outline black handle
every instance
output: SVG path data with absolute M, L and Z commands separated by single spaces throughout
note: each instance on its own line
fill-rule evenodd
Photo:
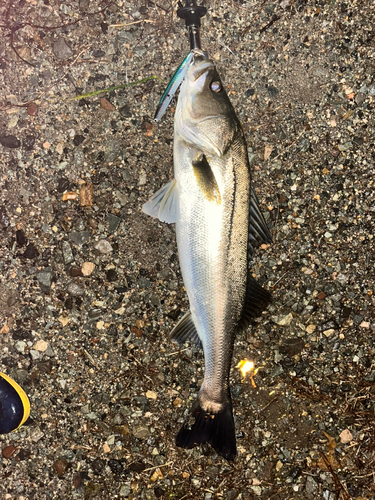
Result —
M 185 20 L 186 27 L 189 29 L 190 45 L 191 50 L 196 49 L 196 48 L 201 49 L 200 33 L 199 29 L 201 25 L 201 18 L 206 14 L 207 10 L 205 7 L 196 5 L 196 0 L 186 0 L 184 8 L 181 2 L 179 2 L 179 8 L 177 11 L 177 16 Z

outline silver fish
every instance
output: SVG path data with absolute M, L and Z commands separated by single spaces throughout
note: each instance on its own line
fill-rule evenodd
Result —
M 188 448 L 207 442 L 226 459 L 233 460 L 236 454 L 235 430 L 229 384 L 229 376 L 235 334 L 264 310 L 270 301 L 270 294 L 253 279 L 249 271 L 249 264 L 253 251 L 251 243 L 257 235 L 267 242 L 271 242 L 271 237 L 263 217 L 252 185 L 246 145 L 242 128 L 226 93 L 213 61 L 203 51 L 196 51 L 181 87 L 175 115 L 174 129 L 174 179 L 156 193 L 143 207 L 143 212 L 170 223 L 176 223 L 177 243 L 181 270 L 190 305 L 190 309 L 171 331 L 171 338 L 179 342 L 192 339 L 203 346 L 205 365 L 204 379 L 192 409 L 193 425 L 186 420 L 176 438 L 176 445 Z

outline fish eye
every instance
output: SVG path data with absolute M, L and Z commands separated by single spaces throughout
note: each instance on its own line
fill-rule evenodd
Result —
M 213 81 L 210 86 L 211 90 L 216 93 L 218 93 L 222 91 L 222 85 L 220 81 Z

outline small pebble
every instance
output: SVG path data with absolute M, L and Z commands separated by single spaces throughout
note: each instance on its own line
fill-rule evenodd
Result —
M 63 476 L 68 468 L 69 467 L 69 463 L 64 459 L 59 459 L 54 462 L 53 467 L 58 476 Z
M 103 254 L 107 254 L 113 252 L 113 248 L 110 243 L 106 240 L 102 240 L 104 239 L 100 240 L 94 244 L 94 248 Z
M 85 294 L 85 290 L 82 287 L 75 283 L 70 283 L 67 289 L 68 294 L 72 296 L 77 297 L 81 296 Z
M 63 241 L 61 244 L 62 251 L 65 265 L 66 264 L 69 264 L 74 261 L 74 257 L 72 249 L 70 243 L 67 241 Z
M 81 246 L 88 242 L 90 238 L 91 234 L 89 231 L 79 231 L 77 232 L 73 232 L 69 233 L 69 239 L 79 246 Z
M 14 454 L 16 450 L 16 446 L 15 448 L 13 445 L 9 445 L 2 449 L 2 456 L 7 459 L 11 458 Z
M 42 291 L 47 293 L 51 290 L 53 276 L 53 272 L 51 267 L 47 267 L 42 271 L 36 273 L 36 277 L 39 283 L 39 285 Z
M 149 436 L 150 432 L 148 427 L 142 424 L 141 424 L 139 425 L 138 425 L 133 428 L 133 433 L 134 437 L 141 439 L 144 439 Z
M 53 52 L 56 58 L 60 60 L 64 60 L 68 59 L 73 56 L 73 52 L 72 50 L 63 37 L 59 37 L 54 43 L 52 49 Z
M 95 268 L 95 264 L 90 262 L 84 262 L 81 268 L 82 274 L 85 276 L 90 276 L 93 272 Z
M 151 481 L 155 482 L 155 481 L 163 479 L 163 474 L 160 468 L 157 468 L 153 473 L 151 476 Z
M 27 108 L 27 114 L 30 116 L 38 116 L 38 108 L 36 104 L 32 102 L 32 103 L 29 104 Z
M 44 352 L 47 350 L 48 344 L 47 342 L 41 339 L 40 339 L 33 345 L 33 349 L 40 352 Z
M 353 435 L 347 428 L 340 433 L 340 440 L 342 444 L 347 444 L 353 441 Z

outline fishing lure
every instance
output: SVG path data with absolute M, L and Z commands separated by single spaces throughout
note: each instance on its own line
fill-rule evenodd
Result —
M 190 51 L 174 74 L 161 98 L 155 115 L 155 121 L 159 121 L 161 119 L 169 105 L 180 85 L 184 79 L 194 55 L 193 51 Z
M 30 405 L 28 397 L 22 388 L 13 380 L 5 374 L 0 372 L 0 434 L 5 434 L 15 430 L 25 423 L 29 416 L 30 412 Z

